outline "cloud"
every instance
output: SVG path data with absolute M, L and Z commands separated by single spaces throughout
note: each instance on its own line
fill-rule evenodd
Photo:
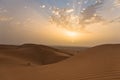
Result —
M 0 23 L 3 22 L 11 21 L 13 18 L 14 17 L 10 17 L 8 14 L 8 10 L 4 8 L 0 8 Z
M 8 16 L 0 15 L 0 22 L 4 22 L 13 20 L 13 18 Z
M 92 23 L 97 22 L 95 23 L 102 21 L 103 21 L 102 16 L 100 16 L 97 12 L 97 10 L 101 8 L 103 4 L 103 0 L 99 1 L 101 2 L 96 2 L 96 3 L 89 6 L 82 11 L 81 12 L 83 18 L 82 19 L 84 23 L 85 24 L 89 23 Z M 88 22 L 86 23 L 86 20 L 88 20 Z
M 98 9 L 100 9 L 102 6 L 104 2 L 104 0 L 98 0 L 100 1 L 95 0 L 90 2 L 94 2 L 92 4 L 86 3 L 82 3 L 86 6 L 81 8 L 83 9 L 79 11 L 79 14 L 76 14 L 77 10 L 76 12 L 77 9 L 75 8 L 69 9 L 66 7 L 62 9 L 57 7 L 54 9 L 53 9 L 51 17 L 51 22 L 57 25 L 58 26 L 63 26 L 63 28 L 65 28 L 73 30 L 73 28 L 76 29 L 76 30 L 85 28 L 87 24 L 90 24 L 102 22 L 103 20 L 102 16 L 101 16 L 97 13 Z M 76 6 L 79 7 L 81 6 Z M 82 7 L 82 4 L 81 5 Z
M 116 7 L 120 7 L 120 0 L 114 0 L 114 4 Z
M 0 8 L 0 14 L 3 14 L 8 12 L 6 9 Z

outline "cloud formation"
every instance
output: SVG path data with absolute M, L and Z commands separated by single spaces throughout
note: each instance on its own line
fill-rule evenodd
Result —
M 71 8 L 70 9 L 66 7 L 61 9 L 62 8 L 57 7 L 53 8 L 52 12 L 51 21 L 51 22 L 56 24 L 58 26 L 63 26 L 61 27 L 73 30 L 73 28 L 77 30 L 80 29 L 82 29 L 86 27 L 86 25 L 96 23 L 103 22 L 104 20 L 101 15 L 98 14 L 97 11 L 99 9 L 103 6 L 104 0 L 95 0 L 92 2 L 94 3 L 90 5 L 85 7 L 82 7 L 82 10 L 78 11 L 75 10 L 79 10 L 75 8 L 77 8 L 83 5 L 83 4 L 85 5 L 90 4 L 87 2 L 83 2 L 82 4 L 82 1 L 81 1 L 81 5 L 78 6 L 77 4 L 80 2 L 78 1 L 76 5 Z M 75 12 L 79 12 L 78 14 Z

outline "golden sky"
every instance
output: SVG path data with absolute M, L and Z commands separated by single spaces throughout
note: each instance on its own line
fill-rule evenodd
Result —
M 50 2 L 42 4 L 44 1 L 43 2 L 39 2 L 36 0 L 27 0 L 27 3 L 26 0 L 0 0 L 0 44 L 15 44 L 32 43 L 39 44 L 52 45 L 71 46 L 92 46 L 101 44 L 116 43 L 120 43 L 120 36 L 119 38 L 120 30 L 120 22 L 118 21 L 117 21 L 110 23 L 106 21 L 104 21 L 101 23 L 97 23 L 87 24 L 85 28 L 86 29 L 74 30 L 69 30 L 68 28 L 64 28 L 63 25 L 61 25 L 51 24 L 49 21 L 49 12 L 45 10 L 47 9 L 41 9 L 43 8 L 45 4 L 48 5 Z M 104 6 L 104 9 L 106 10 L 102 10 L 101 14 L 108 20 L 111 19 L 111 20 L 117 18 L 115 17 L 120 17 L 120 8 L 118 5 L 117 7 L 112 5 L 112 4 L 109 2 L 113 0 L 109 0 Z M 63 5 L 63 3 L 61 3 L 57 5 Z

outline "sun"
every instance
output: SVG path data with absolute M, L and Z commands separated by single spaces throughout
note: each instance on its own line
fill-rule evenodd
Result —
M 66 30 L 64 31 L 66 35 L 72 38 L 74 38 L 78 36 L 78 32 Z
M 77 36 L 77 32 L 67 31 L 66 30 L 66 34 L 71 37 L 73 37 Z
M 79 33 L 77 31 L 73 31 L 65 30 L 64 33 L 66 37 L 70 42 L 75 43 L 76 41 L 79 37 Z

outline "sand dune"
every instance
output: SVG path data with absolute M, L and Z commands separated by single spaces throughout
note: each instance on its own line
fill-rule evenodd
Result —
M 116 45 L 117 44 L 113 45 L 107 45 L 97 46 L 89 49 L 80 54 L 74 56 L 66 60 L 62 61 L 61 62 L 49 65 L 42 66 L 26 67 L 17 67 L 7 68 L 1 67 L 0 70 L 0 80 L 120 80 L 120 45 Z
M 57 49 L 51 48 L 46 46 L 40 45 L 29 44 L 25 44 L 20 46 L 8 45 L 1 45 L 0 48 L 0 54 L 3 56 L 0 56 L 0 58 L 3 62 L 3 64 L 5 64 L 4 61 L 7 60 L 8 60 L 9 63 L 7 64 L 11 64 L 12 63 L 13 65 L 13 61 L 15 63 L 16 61 L 16 64 L 37 64 L 41 65 L 40 64 L 42 65 L 55 63 L 65 59 L 69 57 L 70 55 L 60 52 L 57 51 Z M 1 65 L 2 63 L 2 62 L 0 63 Z M 19 63 L 18 61 L 19 59 Z M 20 61 L 21 59 L 21 63 Z
M 58 49 L 64 52 L 64 53 L 68 53 L 72 55 L 80 54 L 82 52 L 89 48 L 90 47 L 73 47 L 65 46 L 67 47 L 61 46 L 54 46 L 54 48 Z

